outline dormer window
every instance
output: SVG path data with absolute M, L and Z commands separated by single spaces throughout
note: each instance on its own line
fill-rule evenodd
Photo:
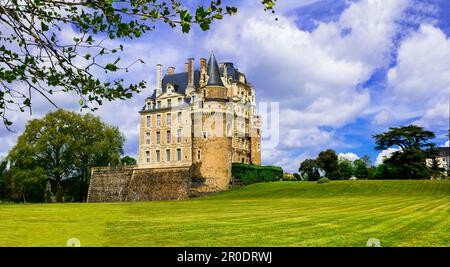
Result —
M 174 89 L 174 88 L 173 84 L 168 83 L 166 89 L 166 91 L 168 95 L 172 94 L 172 93 Z

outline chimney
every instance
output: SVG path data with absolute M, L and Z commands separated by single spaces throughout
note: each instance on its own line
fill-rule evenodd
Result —
M 201 86 L 207 85 L 206 84 L 206 79 L 207 69 L 206 64 L 207 66 L 206 60 L 205 58 L 201 58 L 200 61 L 200 68 L 201 82 L 200 80 Z
M 156 82 L 156 87 L 157 93 L 163 92 L 162 91 L 162 66 L 161 64 L 157 64 Z
M 194 87 L 194 58 L 189 58 L 188 61 L 188 71 L 187 69 L 188 75 L 188 87 Z
M 167 70 L 167 75 L 171 75 L 175 74 L 175 67 L 169 67 Z

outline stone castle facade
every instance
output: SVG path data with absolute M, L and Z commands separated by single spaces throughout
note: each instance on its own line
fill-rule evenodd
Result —
M 169 67 L 163 78 L 162 65 L 158 64 L 155 88 L 140 112 L 140 130 L 138 166 L 122 170 L 103 168 L 93 169 L 90 190 L 91 201 L 131 201 L 180 198 L 227 190 L 232 182 L 231 173 L 231 163 L 236 162 L 261 165 L 261 119 L 256 112 L 255 89 L 248 81 L 244 73 L 235 68 L 233 63 L 229 62 L 218 64 L 213 52 L 208 60 L 201 58 L 197 69 L 193 58 L 188 59 L 184 72 L 176 73 L 174 67 Z M 139 178 L 139 187 L 135 182 L 135 176 Z M 129 196 L 132 190 L 134 196 Z M 183 175 L 176 175 L 182 171 Z
M 156 168 L 193 166 L 195 176 L 207 179 L 215 179 L 218 186 L 225 189 L 230 181 L 231 162 L 239 162 L 260 165 L 261 161 L 260 142 L 260 118 L 256 113 L 255 90 L 242 73 L 234 67 L 233 63 L 218 63 L 212 53 L 207 63 L 206 59 L 200 59 L 199 69 L 195 69 L 195 60 L 191 57 L 185 65 L 184 72 L 176 73 L 173 67 L 168 67 L 166 75 L 162 78 L 162 66 L 157 64 L 156 88 L 151 96 L 147 99 L 144 107 L 141 111 L 140 129 L 139 168 Z

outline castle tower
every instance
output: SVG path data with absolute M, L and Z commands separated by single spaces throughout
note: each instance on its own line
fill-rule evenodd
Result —
M 232 148 L 232 139 L 229 133 L 232 120 L 232 112 L 229 112 L 229 99 L 227 96 L 227 89 L 223 84 L 215 56 L 212 53 L 207 65 L 207 71 L 208 79 L 206 85 L 199 89 L 202 95 L 202 107 L 192 113 L 193 127 L 193 147 L 192 151 L 193 167 L 193 176 L 194 180 L 200 180 L 205 190 L 214 191 L 224 190 L 228 189 L 231 178 Z

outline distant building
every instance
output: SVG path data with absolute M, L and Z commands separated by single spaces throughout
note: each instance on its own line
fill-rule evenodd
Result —
M 450 168 L 450 147 L 439 147 L 439 153 L 437 158 L 436 158 L 438 166 L 444 170 L 446 170 L 442 173 L 446 176 L 449 174 Z M 426 163 L 430 168 L 433 164 L 433 159 L 426 159 Z

